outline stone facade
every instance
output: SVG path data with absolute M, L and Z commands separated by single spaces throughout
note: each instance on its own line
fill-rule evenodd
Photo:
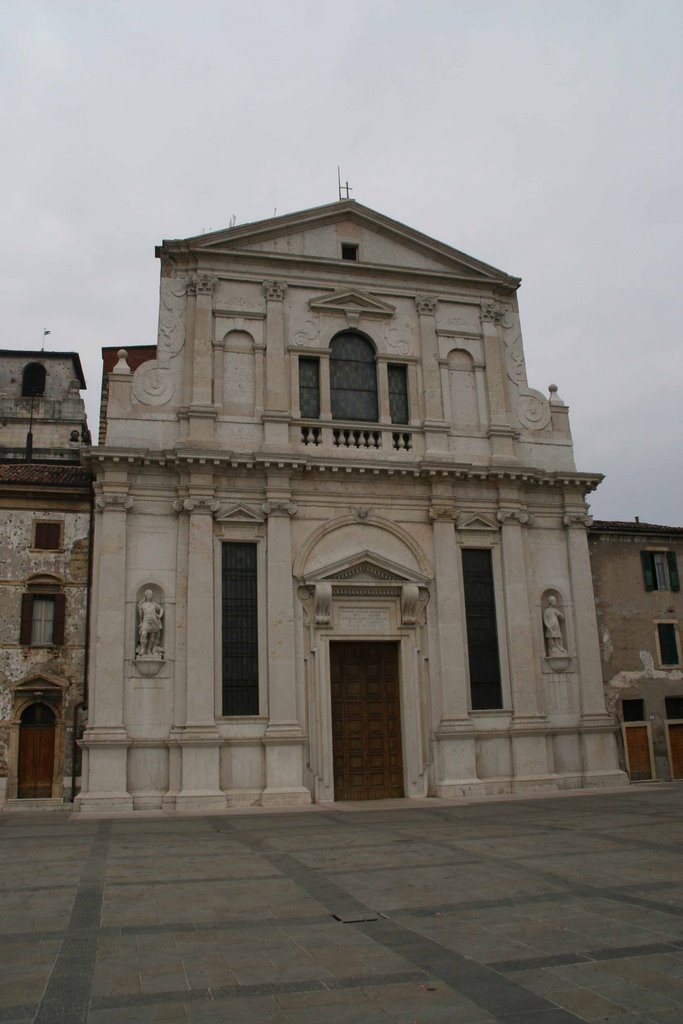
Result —
M 80 466 L 80 450 L 89 437 L 80 389 L 85 386 L 78 356 L 72 353 L 30 352 L 0 352 L 0 405 L 2 420 L 0 455 L 0 761 L 0 803 L 7 807 L 27 806 L 32 798 L 57 803 L 71 798 L 79 782 L 78 752 L 75 742 L 83 702 L 91 510 L 89 473 Z M 30 427 L 33 435 L 32 453 L 27 451 L 26 437 Z
M 659 780 L 664 781 L 683 777 L 683 665 L 680 624 L 683 619 L 683 598 L 680 591 L 679 567 L 683 562 L 683 528 L 632 522 L 595 521 L 589 531 L 589 545 L 601 647 L 603 676 L 608 709 L 614 714 L 621 731 L 621 757 L 633 781 Z
M 567 409 L 552 386 L 548 398 L 528 385 L 516 297 L 519 280 L 356 203 L 348 200 L 300 213 L 162 245 L 159 330 L 156 354 L 133 370 L 122 350 L 108 377 L 105 445 L 89 453 L 96 495 L 90 719 L 84 737 L 83 809 L 220 809 L 230 804 L 278 805 L 337 800 L 347 782 L 352 793 L 455 797 L 621 784 L 613 724 L 605 709 L 588 553 L 586 497 L 601 477 L 575 471 Z M 144 651 L 143 616 L 159 619 L 157 651 Z

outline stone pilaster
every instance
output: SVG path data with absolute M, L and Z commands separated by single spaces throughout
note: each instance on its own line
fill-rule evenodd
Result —
M 439 651 L 439 679 L 441 703 L 441 718 L 435 735 L 439 751 L 439 776 L 436 785 L 438 795 L 447 798 L 468 796 L 483 788 L 483 784 L 477 779 L 475 739 L 469 715 L 468 680 L 465 652 L 466 623 L 462 596 L 461 566 L 455 538 L 455 524 L 459 515 L 453 507 L 442 503 L 434 503 L 429 512 L 433 525 L 437 628 Z
M 618 768 L 618 762 L 614 724 L 605 707 L 598 629 L 588 547 L 587 528 L 593 520 L 583 511 L 570 510 L 563 515 L 563 523 L 566 529 L 567 551 L 575 619 L 576 648 L 580 691 L 582 753 L 585 765 L 592 766 L 583 773 L 584 786 L 603 786 L 627 784 L 627 777 Z
M 484 351 L 486 367 L 486 379 L 489 413 L 489 437 L 491 445 L 491 460 L 493 465 L 517 462 L 514 443 L 517 433 L 511 425 L 507 397 L 506 375 L 498 326 L 505 313 L 493 303 L 485 303 L 482 308 L 481 316 Z
M 216 279 L 212 275 L 201 273 L 194 276 L 188 284 L 188 293 L 194 296 L 193 336 L 191 349 L 192 355 L 191 401 L 188 413 L 190 442 L 201 443 L 210 443 L 213 438 L 214 422 L 217 412 L 213 402 L 213 316 L 212 297 Z
M 180 750 L 180 788 L 175 798 L 175 806 L 179 809 L 219 809 L 226 806 L 226 795 L 220 790 L 219 775 L 220 738 L 216 725 L 214 652 L 214 619 L 213 514 L 220 505 L 209 493 L 193 494 L 174 503 L 177 512 L 188 516 L 187 549 L 186 637 L 185 704 L 184 724 L 174 727 L 169 746 Z
M 89 721 L 82 740 L 84 752 L 83 789 L 76 799 L 78 809 L 84 811 L 133 810 L 133 801 L 127 790 L 127 752 L 129 741 L 124 724 L 124 706 L 125 642 L 127 514 L 132 505 L 127 484 L 118 486 L 116 491 L 102 492 L 95 501 L 95 549 L 93 619 L 96 624 L 95 642 L 91 657 Z
M 267 600 L 268 622 L 268 708 L 269 722 L 264 739 L 266 758 L 266 787 L 262 796 L 262 804 L 266 807 L 310 802 L 310 791 L 303 786 L 303 731 L 298 718 L 297 707 L 293 590 L 290 517 L 296 514 L 297 509 L 281 486 L 277 486 L 276 493 L 269 492 L 269 498 L 262 507 L 267 519 Z
M 438 301 L 435 297 L 416 296 L 415 303 L 418 316 L 422 361 L 422 368 L 425 441 L 427 452 L 445 452 L 447 448 L 447 425 L 444 418 L 442 386 L 435 318 Z
M 266 302 L 266 392 L 264 418 L 266 435 L 265 445 L 282 445 L 288 441 L 289 400 L 285 345 L 285 322 L 284 303 L 287 287 L 285 283 L 277 281 L 265 281 L 263 285 Z
M 500 508 L 496 517 L 501 526 L 501 554 L 503 567 L 507 642 L 513 716 L 512 725 L 513 791 L 522 791 L 555 786 L 549 772 L 546 733 L 545 710 L 543 705 L 542 684 L 532 642 L 534 625 L 532 621 L 531 604 L 528 588 L 529 571 L 526 563 L 524 530 L 533 525 L 533 516 L 522 508 Z

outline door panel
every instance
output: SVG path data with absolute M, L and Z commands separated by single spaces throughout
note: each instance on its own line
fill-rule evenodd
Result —
M 54 746 L 55 730 L 54 725 L 22 725 L 20 729 L 18 787 L 17 795 L 21 798 L 50 798 L 52 794 L 54 759 Z
M 401 736 L 397 642 L 331 642 L 330 647 L 333 749 L 335 800 L 379 799 L 404 796 Z
M 668 724 L 671 754 L 671 770 L 673 779 L 683 779 L 683 724 Z
M 629 725 L 624 729 L 627 748 L 629 774 L 631 781 L 643 781 L 652 779 L 652 770 L 648 731 L 647 725 Z

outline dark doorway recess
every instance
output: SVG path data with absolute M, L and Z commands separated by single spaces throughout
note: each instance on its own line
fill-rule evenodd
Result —
M 19 798 L 48 798 L 52 796 L 55 743 L 55 715 L 51 708 L 43 703 L 37 703 L 27 706 L 21 716 L 19 738 L 18 787 L 17 794 Z

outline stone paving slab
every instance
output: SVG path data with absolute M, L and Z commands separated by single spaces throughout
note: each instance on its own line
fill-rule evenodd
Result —
M 0 815 L 0 1024 L 120 1024 L 236 1022 L 240 1024 L 586 1024 L 683 1024 L 683 784 L 471 804 L 423 800 L 274 812 L 253 808 L 220 816 L 83 817 L 43 812 Z

